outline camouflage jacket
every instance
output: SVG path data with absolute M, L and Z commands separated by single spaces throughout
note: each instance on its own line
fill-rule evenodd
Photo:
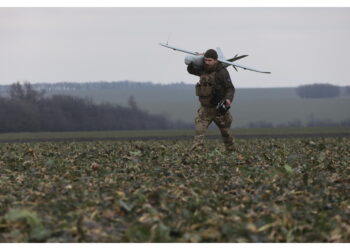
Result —
M 221 62 L 218 62 L 216 69 L 215 79 L 214 98 L 214 102 L 217 103 L 221 100 L 226 99 L 233 100 L 235 89 L 233 85 L 229 74 L 227 70 L 222 64 Z M 192 64 L 191 64 L 187 66 L 187 71 L 191 74 L 198 76 L 201 76 L 204 72 L 205 74 L 204 69 L 202 69 L 194 68 Z

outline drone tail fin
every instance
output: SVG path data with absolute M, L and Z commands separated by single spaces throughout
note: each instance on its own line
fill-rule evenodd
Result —
M 244 55 L 238 56 L 236 53 L 235 57 L 232 58 L 227 60 L 228 61 L 233 62 L 239 60 L 248 56 L 249 55 Z

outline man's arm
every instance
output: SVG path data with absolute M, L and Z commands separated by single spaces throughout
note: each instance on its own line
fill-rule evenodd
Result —
M 192 63 L 188 65 L 187 70 L 189 73 L 194 75 L 199 76 L 202 74 L 202 69 L 195 68 Z
M 227 100 L 226 102 L 229 106 L 232 102 L 234 97 L 235 91 L 235 89 L 233 85 L 229 74 L 227 70 L 228 69 L 224 69 L 220 71 L 219 78 L 223 88 L 225 89 L 225 97 L 223 97 Z

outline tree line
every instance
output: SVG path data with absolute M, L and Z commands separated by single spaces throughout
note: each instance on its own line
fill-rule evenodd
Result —
M 161 83 L 143 82 L 138 82 L 130 81 L 124 80 L 126 81 L 115 81 L 107 82 L 109 81 L 87 82 L 68 82 L 46 83 L 38 83 L 32 84 L 32 88 L 36 90 L 44 90 L 48 92 L 55 91 L 62 91 L 83 90 L 104 90 L 120 88 L 148 87 L 157 86 L 177 86 L 181 87 L 185 84 L 184 82 L 176 83 L 172 83 L 168 85 L 162 85 Z M 0 85 L 0 92 L 4 92 L 11 88 L 13 85 Z
M 338 86 L 326 83 L 317 83 L 313 84 L 307 85 L 302 85 L 296 88 L 296 93 L 302 98 L 327 98 L 338 97 L 340 94 L 340 87 Z M 350 86 L 346 86 L 346 94 L 350 96 Z
M 59 91 L 88 90 L 104 90 L 120 88 L 124 89 L 127 88 L 133 88 L 159 86 L 164 86 L 182 88 L 187 85 L 182 82 L 178 83 L 174 83 L 167 85 L 161 85 L 160 83 L 144 82 L 118 81 L 106 82 L 108 81 L 101 81 L 97 82 L 69 82 L 47 83 L 35 83 L 31 88 L 39 91 L 44 90 L 48 92 L 55 91 Z M 296 88 L 296 92 L 299 97 L 304 98 L 325 98 L 338 97 L 341 92 L 341 87 L 339 86 L 327 83 L 316 83 L 312 84 L 301 85 Z M 12 85 L 0 85 L 0 92 L 8 92 Z M 345 94 L 350 96 L 350 86 L 345 86 Z
M 0 97 L 0 132 L 28 132 L 51 131 L 88 131 L 111 130 L 157 129 L 179 129 L 192 127 L 193 126 L 182 122 L 174 122 L 161 115 L 150 114 L 139 109 L 136 102 L 133 97 L 129 97 L 129 107 L 124 107 L 107 103 L 96 105 L 93 100 L 63 95 L 56 95 L 49 97 L 45 97 L 45 91 L 34 89 L 30 83 L 13 83 L 8 90 L 8 96 Z

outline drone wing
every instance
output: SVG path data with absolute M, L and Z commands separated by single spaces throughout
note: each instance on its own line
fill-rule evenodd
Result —
M 218 59 L 218 61 L 222 62 L 222 63 L 231 65 L 235 67 L 241 68 L 245 70 L 248 70 L 256 72 L 270 74 L 271 72 L 262 71 L 258 70 L 243 66 L 244 65 L 238 65 L 240 64 L 233 63 L 227 60 Z
M 221 59 L 226 60 L 221 49 L 222 48 L 217 47 L 216 50 L 218 54 L 218 59 Z
M 183 52 L 189 54 L 195 55 L 199 55 L 199 53 L 195 52 L 188 51 L 183 49 L 181 49 L 171 46 L 167 44 L 164 44 L 160 43 L 161 46 L 169 48 L 174 50 Z

